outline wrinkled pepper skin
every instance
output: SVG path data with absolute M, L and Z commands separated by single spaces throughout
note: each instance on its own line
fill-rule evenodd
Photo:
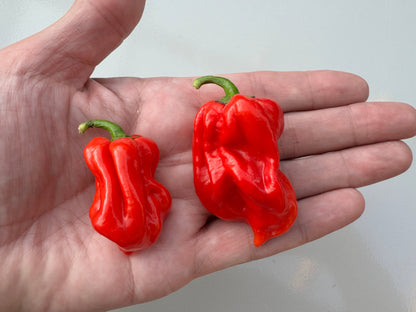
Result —
M 196 116 L 194 123 L 193 152 L 194 178 L 195 190 L 202 204 L 214 215 L 225 220 L 247 222 L 251 227 L 254 234 L 254 246 L 260 246 L 269 239 L 286 232 L 294 222 L 297 214 L 297 203 L 295 193 L 288 179 L 279 169 L 279 154 L 277 141 L 283 131 L 284 125 L 282 108 L 275 102 L 268 99 L 259 99 L 248 97 L 238 94 L 238 90 L 232 85 L 230 90 L 230 81 L 220 77 L 205 76 L 198 79 L 193 84 L 197 88 L 206 83 L 215 83 L 225 88 L 226 96 L 218 102 L 211 101 L 202 106 Z
M 156 143 L 147 138 L 139 136 L 129 137 L 118 137 L 111 141 L 103 137 L 97 137 L 91 140 L 84 150 L 84 158 L 89 168 L 95 177 L 96 191 L 89 213 L 92 225 L 96 231 L 118 245 L 122 251 L 128 253 L 150 247 L 158 238 L 162 228 L 162 224 L 170 209 L 171 203 L 171 196 L 165 187 L 154 179 L 155 173 L 159 158 L 159 151 Z

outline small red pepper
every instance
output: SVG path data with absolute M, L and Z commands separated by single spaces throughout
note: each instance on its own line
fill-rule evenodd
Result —
M 194 80 L 194 87 L 198 89 L 204 84 L 213 83 L 222 87 L 227 95 L 218 101 L 210 101 L 202 106 L 195 117 L 194 126 L 193 149 L 194 183 L 197 195 L 206 209 L 223 220 L 244 221 L 250 225 L 254 233 L 254 246 L 260 246 L 271 238 L 286 232 L 294 222 L 297 214 L 297 205 L 295 193 L 288 179 L 279 169 L 279 154 L 277 141 L 283 131 L 284 125 L 283 113 L 281 107 L 275 102 L 269 99 L 258 99 L 241 95 L 233 83 L 224 77 L 206 76 Z
M 84 157 L 89 168 L 95 177 L 96 185 L 96 191 L 93 203 L 90 209 L 89 215 L 93 226 L 96 231 L 117 244 L 123 252 L 128 253 L 146 248 L 152 245 L 158 238 L 162 228 L 162 222 L 166 217 L 171 205 L 171 197 L 166 188 L 154 179 L 154 175 L 159 159 L 159 151 L 157 145 L 150 139 L 140 136 L 127 136 L 119 126 L 109 121 L 101 120 L 93 120 L 80 124 L 79 129 L 81 134 L 91 127 L 103 128 L 110 132 L 112 140 L 102 137 L 97 137 L 91 140 L 84 150 Z

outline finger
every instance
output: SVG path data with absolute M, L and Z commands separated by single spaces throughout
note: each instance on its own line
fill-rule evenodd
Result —
M 235 83 L 241 94 L 253 96 L 260 98 L 269 98 L 279 103 L 285 112 L 305 110 L 311 110 L 345 105 L 353 103 L 366 101 L 369 92 L 367 82 L 357 75 L 343 72 L 331 71 L 282 72 L 268 72 L 255 72 L 243 74 L 224 75 Z M 223 96 L 222 91 L 218 87 L 212 86 L 205 86 L 199 91 L 201 94 L 202 102 L 209 100 L 214 100 Z
M 337 189 L 344 188 L 357 188 L 381 181 L 395 176 L 407 170 L 411 164 L 412 160 L 412 153 L 408 146 L 404 143 L 399 141 L 392 141 L 372 145 L 368 145 L 320 155 L 286 161 L 281 163 L 281 170 L 286 174 L 295 190 L 298 199 L 307 197 Z
M 43 31 L 8 48 L 4 53 L 8 53 L 11 58 L 21 60 L 17 62 L 10 59 L 11 63 L 19 66 L 15 69 L 18 73 L 22 73 L 39 77 L 51 77 L 58 81 L 70 81 L 77 84 L 77 88 L 83 85 L 95 67 L 99 63 L 123 41 L 134 28 L 140 19 L 144 8 L 145 0 L 98 0 L 94 1 L 84 0 L 77 0 L 65 16 L 57 22 Z
M 416 111 L 412 106 L 401 103 L 359 103 L 346 106 L 339 107 L 306 112 L 302 112 L 290 113 L 285 115 L 285 128 L 282 136 L 279 141 L 279 145 L 282 159 L 292 158 L 338 150 L 354 146 L 374 143 L 383 141 L 404 139 L 416 135 Z
M 361 193 L 355 189 L 349 188 L 331 191 L 321 194 L 299 201 L 299 206 L 300 212 L 293 226 L 289 231 L 286 236 L 282 236 L 270 241 L 263 246 L 265 248 L 256 251 L 252 257 L 255 259 L 264 257 L 308 243 L 340 229 L 353 222 L 361 216 L 365 207 L 365 200 Z
M 197 277 L 203 275 L 227 268 L 231 266 L 272 255 L 301 245 L 324 236 L 349 224 L 358 218 L 364 210 L 364 200 L 361 194 L 354 189 L 341 189 L 301 200 L 298 204 L 299 210 L 298 216 L 292 228 L 285 234 L 270 240 L 260 247 L 255 247 L 252 242 L 254 237 L 248 224 L 218 220 L 212 223 L 205 231 L 201 233 L 198 242 L 198 251 L 196 255 L 195 269 Z

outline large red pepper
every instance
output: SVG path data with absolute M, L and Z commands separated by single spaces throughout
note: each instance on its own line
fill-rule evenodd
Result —
M 154 179 L 154 175 L 159 159 L 159 151 L 157 145 L 150 139 L 140 136 L 127 136 L 119 126 L 111 122 L 103 120 L 92 120 L 79 125 L 79 130 L 81 134 L 91 127 L 104 128 L 110 132 L 112 140 L 102 137 L 97 137 L 91 140 L 84 150 L 84 156 L 87 164 L 95 177 L 96 183 L 96 192 L 89 214 L 92 224 L 96 231 L 116 243 L 126 253 L 150 247 L 157 239 L 162 229 L 162 222 L 166 217 L 171 205 L 171 197 L 166 188 Z
M 288 179 L 279 169 L 279 154 L 277 141 L 283 131 L 284 125 L 282 108 L 275 102 L 268 99 L 258 99 L 241 95 L 231 81 L 222 77 L 206 76 L 195 80 L 194 85 L 197 89 L 202 85 L 208 83 L 215 83 L 223 88 L 226 95 L 220 101 L 211 101 L 202 106 L 196 116 L 194 123 L 193 151 L 194 181 L 196 192 L 202 203 L 207 209 L 216 216 L 225 220 L 244 221 L 250 225 L 254 233 L 254 244 L 258 247 L 269 239 L 285 232 L 292 226 L 297 214 L 297 205 L 295 193 Z

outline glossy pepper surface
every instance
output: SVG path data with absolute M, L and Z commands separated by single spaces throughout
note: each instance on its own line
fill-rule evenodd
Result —
M 281 107 L 275 102 L 269 99 L 258 99 L 241 95 L 231 81 L 221 77 L 205 76 L 195 80 L 194 85 L 197 89 L 207 83 L 215 83 L 224 89 L 226 95 L 218 101 L 209 101 L 201 107 L 195 118 L 194 125 L 193 148 L 194 182 L 196 192 L 202 204 L 214 215 L 224 220 L 243 221 L 250 225 L 254 234 L 254 244 L 259 247 L 269 239 L 287 231 L 294 222 L 297 214 L 297 205 L 295 193 L 288 179 L 279 169 L 279 154 L 277 141 L 283 131 L 284 125 L 283 113 Z
M 117 244 L 123 252 L 128 253 L 146 248 L 152 245 L 158 238 L 162 228 L 162 222 L 166 217 L 171 205 L 171 197 L 166 188 L 154 179 L 154 175 L 159 159 L 159 151 L 156 143 L 149 139 L 141 136 L 127 136 L 119 126 L 111 122 L 103 120 L 92 120 L 79 125 L 79 130 L 81 134 L 91 127 L 104 128 L 111 133 L 112 140 L 102 137 L 93 138 L 84 149 L 84 158 L 89 168 L 95 177 L 96 191 L 93 202 L 90 208 L 89 215 L 93 226 L 96 231 Z

